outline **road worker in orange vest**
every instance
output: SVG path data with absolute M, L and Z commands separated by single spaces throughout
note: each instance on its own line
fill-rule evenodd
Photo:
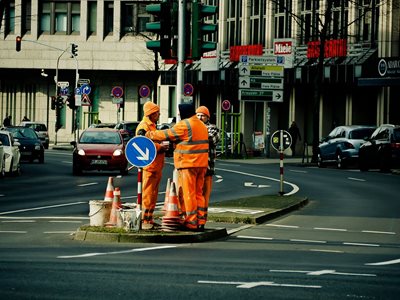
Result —
M 213 175 L 215 174 L 215 168 L 214 168 L 216 156 L 216 146 L 220 140 L 220 132 L 219 128 L 215 125 L 210 123 L 210 112 L 206 106 L 201 106 L 197 108 L 196 113 L 197 117 L 205 124 L 208 130 L 209 140 L 209 147 L 208 168 L 205 177 L 203 188 L 203 195 L 205 199 L 205 213 L 203 217 L 199 217 L 199 228 L 203 228 L 207 220 L 207 214 L 210 196 L 212 188 Z
M 168 145 L 166 145 L 155 143 L 157 154 L 153 163 L 143 168 L 142 189 L 142 208 L 143 212 L 142 217 L 143 222 L 142 225 L 143 230 L 157 229 L 160 225 L 154 222 L 153 215 L 157 201 L 159 186 L 161 180 L 164 163 L 165 153 L 168 149 Z M 136 136 L 140 130 L 148 132 L 156 130 L 156 124 L 159 119 L 160 114 L 160 110 L 159 106 L 149 101 L 144 104 L 143 108 L 144 112 L 144 116 L 142 120 L 139 124 L 136 131 Z
M 151 131 L 146 132 L 146 137 L 156 141 L 162 141 L 166 140 L 176 143 L 174 154 L 174 164 L 178 174 L 178 183 L 179 187 L 182 191 L 184 205 L 183 210 L 184 213 L 183 230 L 194 231 L 202 231 L 205 227 L 199 227 L 198 219 L 204 216 L 206 207 L 204 197 L 202 193 L 204 178 L 208 165 L 208 147 L 209 145 L 207 128 L 203 122 L 197 118 L 193 104 L 179 104 L 179 109 L 181 120 L 170 129 Z

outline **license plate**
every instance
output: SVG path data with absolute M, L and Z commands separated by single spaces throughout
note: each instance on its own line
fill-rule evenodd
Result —
M 91 163 L 93 165 L 107 165 L 107 160 L 92 160 Z
M 23 151 L 25 152 L 21 152 L 21 155 L 25 156 L 29 156 L 33 153 L 31 152 Z

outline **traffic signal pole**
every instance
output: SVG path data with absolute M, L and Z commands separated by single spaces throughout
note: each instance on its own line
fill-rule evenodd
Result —
M 178 13 L 178 54 L 177 77 L 176 103 L 177 107 L 176 108 L 177 115 L 176 120 L 177 123 L 180 119 L 179 110 L 179 106 L 182 102 L 183 90 L 184 78 L 185 56 L 185 24 L 186 4 L 186 0 L 179 0 Z M 186 29 L 190 31 L 190 28 Z

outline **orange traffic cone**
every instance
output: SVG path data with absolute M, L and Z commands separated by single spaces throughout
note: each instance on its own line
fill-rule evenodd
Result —
M 118 221 L 118 209 L 120 209 L 122 207 L 120 197 L 120 188 L 118 187 L 117 186 L 114 190 L 114 201 L 113 199 L 112 205 L 109 222 L 105 224 L 108 226 L 116 226 Z
M 171 182 L 171 178 L 168 178 L 167 181 L 165 197 L 164 205 L 162 211 L 164 211 L 164 213 L 167 209 L 168 204 L 169 200 L 170 188 Z
M 113 181 L 113 177 L 109 177 L 108 182 L 104 199 L 104 201 L 107 201 L 112 202 L 114 198 L 114 190 Z
M 179 215 L 178 206 L 178 198 L 176 194 L 176 190 L 175 183 L 171 181 L 168 203 L 165 215 L 162 219 L 162 221 L 161 230 L 166 231 L 172 231 L 179 230 L 181 223 L 180 221 L 181 219 Z

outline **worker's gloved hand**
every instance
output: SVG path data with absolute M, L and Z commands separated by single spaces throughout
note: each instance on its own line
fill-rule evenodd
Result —
M 137 135 L 145 136 L 146 132 L 144 129 L 140 129 L 139 131 L 138 129 Z

